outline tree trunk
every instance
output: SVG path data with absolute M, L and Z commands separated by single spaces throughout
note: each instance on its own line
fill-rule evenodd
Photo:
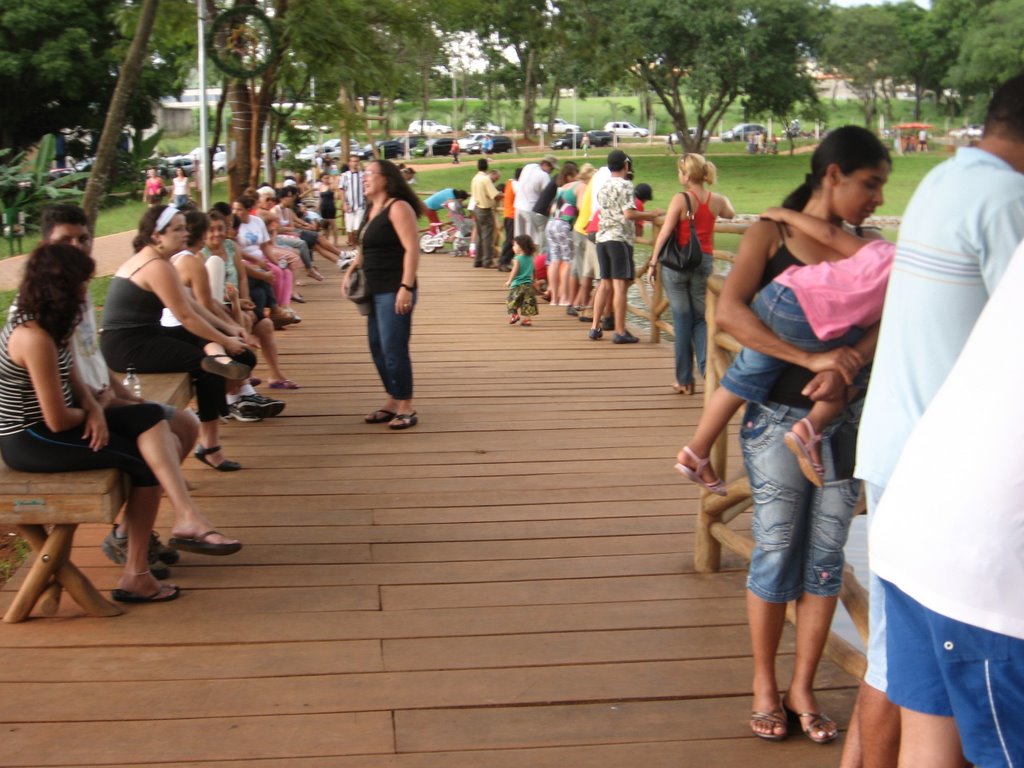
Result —
M 83 203 L 90 230 L 94 230 L 101 201 L 107 190 L 111 173 L 115 162 L 118 143 L 125 124 L 125 117 L 130 96 L 137 82 L 146 54 L 160 0 L 143 0 L 139 18 L 130 47 L 124 61 L 110 102 L 91 174 L 87 182 Z
M 252 156 L 251 144 L 253 115 L 248 85 L 243 80 L 232 80 L 229 86 L 230 91 L 229 100 L 231 108 L 231 127 L 229 140 L 235 143 L 235 153 L 228 166 L 230 199 L 235 200 L 250 185 Z
M 523 111 L 523 127 L 524 139 L 532 139 L 536 136 L 534 126 L 535 118 L 536 84 L 534 80 L 534 63 L 535 55 L 532 48 L 528 51 L 524 68 Z

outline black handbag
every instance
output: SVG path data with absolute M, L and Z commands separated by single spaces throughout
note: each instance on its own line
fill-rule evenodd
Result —
M 683 193 L 687 203 L 687 215 L 690 225 L 690 240 L 685 247 L 678 245 L 678 239 L 674 232 L 667 238 L 657 256 L 658 262 L 669 269 L 681 272 L 688 272 L 697 270 L 703 263 L 703 252 L 697 235 L 690 197 L 688 193 Z
M 347 277 L 347 298 L 355 304 L 361 315 L 369 315 L 372 308 L 371 304 L 372 296 L 369 291 L 364 272 L 361 266 L 357 266 L 351 269 Z

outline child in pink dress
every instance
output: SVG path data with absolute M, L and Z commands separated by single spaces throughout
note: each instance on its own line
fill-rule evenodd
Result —
M 760 320 L 782 340 L 807 351 L 817 352 L 852 346 L 879 321 L 896 246 L 884 240 L 867 241 L 818 218 L 787 209 L 770 208 L 762 216 L 797 228 L 838 252 L 840 259 L 788 269 L 758 293 L 751 307 Z M 692 441 L 678 453 L 676 469 L 714 494 L 726 495 L 725 485 L 709 466 L 707 456 L 715 440 L 744 401 L 764 402 L 787 363 L 744 347 L 737 356 L 706 406 Z M 801 419 L 785 437 L 786 445 L 793 451 L 806 478 L 819 487 L 824 481 L 820 452 L 821 431 L 841 413 L 847 399 L 816 401 L 805 419 Z M 851 349 L 850 355 L 840 358 L 839 369 L 848 383 L 862 389 L 864 383 L 855 379 L 861 357 Z

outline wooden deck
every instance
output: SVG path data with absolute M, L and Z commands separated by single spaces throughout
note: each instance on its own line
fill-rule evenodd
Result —
M 186 473 L 202 505 L 222 529 L 245 540 L 243 552 L 223 559 L 184 554 L 171 579 L 186 591 L 175 604 L 132 607 L 121 618 L 91 619 L 64 604 L 61 617 L 0 626 L 0 766 L 258 766 L 262 768 L 463 768 L 829 766 L 837 764 L 841 743 L 820 747 L 797 735 L 778 745 L 754 739 L 747 726 L 751 665 L 744 613 L 744 573 L 740 560 L 727 555 L 722 573 L 698 576 L 692 566 L 696 488 L 676 478 L 671 459 L 699 415 L 700 400 L 672 393 L 671 344 L 619 346 L 586 340 L 585 326 L 552 307 L 529 330 L 505 324 L 503 276 L 444 255 L 424 256 L 413 344 L 419 427 L 401 434 L 361 422 L 382 397 L 366 346 L 362 317 L 339 296 L 337 272 L 325 284 L 305 286 L 304 323 L 280 334 L 285 372 L 303 385 L 277 420 L 226 426 L 222 443 L 247 469 L 222 476 L 189 459 Z M 110 588 L 118 573 L 96 546 L 106 531 L 83 525 L 75 558 L 100 588 Z M 825 661 L 819 674 L 822 705 L 845 726 L 855 681 Z M 794 639 L 787 629 L 779 667 L 788 669 Z M 2 614 L 22 575 L 0 593 Z

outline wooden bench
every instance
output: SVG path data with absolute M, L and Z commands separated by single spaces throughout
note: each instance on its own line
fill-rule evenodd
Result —
M 38 604 L 40 614 L 51 616 L 57 612 L 62 587 L 90 616 L 112 616 L 122 614 L 122 609 L 106 600 L 70 560 L 73 538 L 80 523 L 113 523 L 127 496 L 126 481 L 119 470 L 112 469 L 57 473 L 29 473 L 12 470 L 0 462 L 0 523 L 16 526 L 36 556 L 32 566 L 4 617 L 4 622 L 13 623 L 24 621 Z M 148 399 L 183 407 L 192 396 L 188 374 L 186 373 L 141 375 L 143 394 Z

